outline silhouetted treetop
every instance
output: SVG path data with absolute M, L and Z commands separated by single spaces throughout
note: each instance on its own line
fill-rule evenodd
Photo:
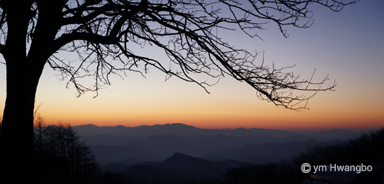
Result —
M 329 78 L 316 82 L 311 79 L 301 79 L 296 75 L 290 72 L 284 72 L 288 67 L 279 68 L 265 66 L 263 61 L 260 65 L 255 62 L 256 55 L 247 50 L 232 46 L 217 35 L 215 31 L 224 29 L 233 30 L 238 29 L 250 37 L 259 37 L 256 31 L 263 30 L 266 24 L 270 22 L 276 24 L 283 36 L 288 37 L 286 26 L 306 28 L 313 24 L 312 15 L 308 7 L 313 4 L 317 4 L 327 7 L 333 11 L 339 11 L 345 6 L 356 1 L 326 0 L 265 0 L 255 1 L 221 0 L 215 1 L 193 0 L 182 1 L 176 0 L 161 1 L 157 0 L 153 1 L 145 0 L 138 1 L 118 0 L 63 0 L 59 1 L 41 0 L 18 2 L 7 0 L 1 2 L 1 14 L 0 25 L 2 37 L 1 52 L 4 56 L 8 55 L 6 37 L 10 35 L 9 21 L 13 16 L 15 7 L 20 12 L 28 12 L 28 17 L 21 21 L 28 21 L 25 41 L 30 48 L 24 55 L 32 61 L 43 65 L 47 62 L 53 69 L 60 71 L 63 77 L 69 77 L 68 84 L 72 83 L 80 95 L 87 91 L 97 91 L 104 85 L 110 85 L 109 75 L 114 74 L 122 75 L 127 71 L 139 72 L 144 75 L 151 66 L 163 72 L 167 75 L 166 79 L 173 76 L 197 84 L 205 89 L 213 83 L 198 80 L 192 74 L 203 74 L 210 77 L 219 78 L 228 75 L 240 81 L 244 81 L 256 90 L 259 98 L 272 102 L 276 105 L 291 109 L 305 109 L 306 105 L 294 106 L 303 101 L 307 101 L 312 95 L 307 96 L 293 94 L 293 91 L 326 91 L 334 88 L 335 84 L 325 87 L 321 87 Z M 166 62 L 134 52 L 132 44 L 145 48 L 157 47 L 163 50 L 171 62 Z M 57 51 L 72 52 L 77 53 L 79 62 L 75 62 L 56 55 Z M 93 77 L 95 83 L 91 86 L 86 86 L 80 83 L 81 79 L 87 76 Z M 21 4 L 13 7 L 14 3 Z M 6 60 L 8 66 L 11 61 Z

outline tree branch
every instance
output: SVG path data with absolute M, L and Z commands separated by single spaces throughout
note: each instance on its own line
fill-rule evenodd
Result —
M 122 8 L 124 7 L 120 6 L 119 6 L 115 4 L 105 4 L 104 6 L 97 8 L 95 8 L 85 9 L 85 7 L 81 8 L 74 8 L 69 11 L 62 13 L 65 15 L 71 13 L 72 13 L 75 15 L 67 18 L 65 18 L 63 20 L 63 25 L 74 24 L 82 24 L 86 22 L 88 22 L 100 15 L 104 14 L 109 11 L 111 11 Z M 94 11 L 85 16 L 81 16 L 82 12 L 86 10 L 91 11 L 91 10 L 95 10 Z
M 213 2 L 206 2 L 197 0 L 178 2 L 170 1 L 166 3 L 143 0 L 136 2 L 124 0 L 107 0 L 97 4 L 88 5 L 82 4 L 74 8 L 66 7 L 64 13 L 64 22 L 65 32 L 54 41 L 54 45 L 50 52 L 54 52 L 72 41 L 73 45 L 63 49 L 77 52 L 82 61 L 77 67 L 73 68 L 57 58 L 51 58 L 50 63 L 53 67 L 69 75 L 71 81 L 80 94 L 91 89 L 79 84 L 78 79 L 88 76 L 95 76 L 95 82 L 93 90 L 97 92 L 102 84 L 110 84 L 108 76 L 119 71 L 134 71 L 142 74 L 146 73 L 149 66 L 156 68 L 166 74 L 166 81 L 170 76 L 175 76 L 185 81 L 196 83 L 207 91 L 206 87 L 211 85 L 205 81 L 199 83 L 191 74 L 203 74 L 213 78 L 229 75 L 237 80 L 245 82 L 257 91 L 257 96 L 261 99 L 271 102 L 278 106 L 296 110 L 305 109 L 308 100 L 319 91 L 334 90 L 335 84 L 325 88 L 320 87 L 329 80 L 326 76 L 320 83 L 302 79 L 290 72 L 285 72 L 289 67 L 278 68 L 264 66 L 264 57 L 261 66 L 254 63 L 257 55 L 243 49 L 238 49 L 219 38 L 212 30 L 217 29 L 235 30 L 232 25 L 236 25 L 246 34 L 251 37 L 255 36 L 262 38 L 252 31 L 263 30 L 264 25 L 269 21 L 276 23 L 282 34 L 287 37 L 286 26 L 306 28 L 313 24 L 308 8 L 311 4 L 316 3 L 327 7 L 334 11 L 339 11 L 345 6 L 355 2 L 354 0 L 346 3 L 336 0 L 328 1 L 324 0 L 291 0 L 283 1 L 275 0 L 253 1 L 241 1 L 236 0 L 228 1 L 220 0 Z M 169 68 L 155 59 L 135 54 L 128 45 L 135 44 L 143 48 L 147 45 L 158 47 L 164 51 L 170 60 Z M 296 91 L 301 92 L 313 92 L 310 96 L 292 94 Z M 144 73 L 138 69 L 140 63 L 144 64 Z M 87 73 L 86 75 L 78 75 L 81 70 Z M 112 64 L 116 61 L 120 62 L 120 65 Z M 303 102 L 304 106 L 296 107 Z M 176 64 L 176 69 L 170 69 Z
M 60 37 L 54 41 L 53 45 L 51 48 L 51 53 L 54 53 L 65 45 L 74 41 L 79 40 L 100 44 L 105 44 L 107 45 L 116 44 L 118 43 L 118 39 L 114 37 L 97 35 L 98 34 L 86 33 L 81 33 L 73 32 L 75 33 L 64 34 Z

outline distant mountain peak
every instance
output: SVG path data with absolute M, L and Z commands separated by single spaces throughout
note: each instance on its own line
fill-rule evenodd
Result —
M 160 126 L 174 126 L 183 127 L 194 128 L 198 129 L 196 127 L 189 125 L 181 123 L 173 123 L 169 124 L 165 124 Z
M 175 152 L 172 156 L 165 160 L 164 162 L 166 161 L 173 160 L 188 159 L 197 159 L 191 156 L 187 155 L 186 155 L 182 153 L 178 152 Z
M 92 124 L 87 124 L 83 125 L 79 125 L 76 127 L 99 127 L 99 126 Z
M 162 162 L 163 164 L 175 167 L 196 167 L 196 165 L 200 165 L 204 164 L 209 163 L 209 161 L 202 159 L 197 158 L 187 155 L 177 152 L 175 152 L 172 156 Z
M 187 125 L 182 123 L 169 123 L 164 125 L 178 125 L 185 126 L 189 126 L 191 125 Z

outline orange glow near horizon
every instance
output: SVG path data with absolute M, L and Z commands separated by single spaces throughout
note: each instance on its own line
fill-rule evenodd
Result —
M 372 117 L 368 119 L 363 117 L 360 118 L 351 116 L 349 117 L 339 117 L 331 116 L 325 117 L 307 114 L 303 113 L 303 116 L 300 116 L 302 112 L 295 112 L 291 115 L 290 113 L 272 118 L 267 115 L 261 116 L 252 116 L 244 114 L 221 114 L 219 113 L 215 114 L 211 112 L 208 114 L 193 113 L 177 114 L 162 113 L 148 115 L 137 113 L 127 114 L 118 116 L 108 115 L 104 113 L 101 113 L 93 115 L 83 112 L 83 116 L 79 115 L 73 115 L 70 117 L 65 117 L 58 114 L 42 114 L 47 123 L 55 124 L 59 121 L 70 124 L 74 126 L 89 124 L 93 124 L 99 126 L 116 126 L 120 125 L 130 127 L 145 125 L 167 124 L 180 123 L 200 128 L 214 129 L 237 128 L 257 128 L 270 129 L 293 130 L 301 130 L 342 129 L 378 129 L 384 125 L 384 121 L 380 117 L 376 118 Z
M 283 37 L 275 25 L 268 23 L 267 30 L 258 32 L 264 41 L 257 38 L 251 39 L 239 30 L 218 32 L 219 37 L 238 48 L 246 49 L 253 54 L 258 53 L 255 64 L 279 68 L 289 66 L 296 66 L 283 71 L 300 75 L 299 79 L 310 79 L 316 67 L 316 71 L 312 82 L 319 82 L 329 75 L 330 80 L 320 87 L 327 88 L 335 79 L 337 85 L 335 91 L 318 92 L 308 103 L 310 110 L 292 111 L 258 99 L 253 88 L 226 75 L 215 85 L 207 88 L 210 94 L 196 84 L 185 82 L 174 76 L 165 82 L 165 74 L 150 67 L 144 78 L 137 72 L 120 73 L 124 78 L 114 75 L 110 76 L 111 85 L 100 90 L 97 98 L 93 98 L 95 93 L 89 92 L 76 99 L 76 90 L 71 85 L 66 89 L 68 78 L 63 80 L 59 72 L 52 70 L 47 64 L 40 79 L 35 101 L 35 107 L 40 106 L 38 111 L 48 124 L 55 124 L 59 121 L 73 126 L 89 124 L 100 126 L 115 126 L 120 125 L 132 127 L 146 125 L 181 123 L 201 128 L 253 128 L 297 130 L 344 129 L 377 129 L 384 126 L 384 71 L 384 37 L 382 33 L 384 24 L 379 24 L 384 16 L 383 3 L 378 1 L 360 1 L 356 5 L 352 5 L 335 14 L 315 7 L 313 10 L 316 21 L 310 29 L 302 29 L 288 28 L 289 38 Z M 137 51 L 133 46 L 135 53 L 156 59 L 168 69 L 170 61 L 164 52 L 152 47 L 140 47 Z M 6 95 L 6 66 L 0 53 L 0 118 L 2 118 Z M 198 80 L 215 83 L 216 79 L 205 76 L 191 74 Z M 78 55 L 72 56 L 68 53 L 60 53 L 65 58 L 75 63 L 78 59 Z M 94 85 L 92 77 L 88 77 L 82 85 L 89 87 Z M 138 63 L 142 68 L 144 63 Z
M 342 129 L 378 129 L 384 125 L 384 117 L 380 101 L 376 102 L 365 99 L 358 102 L 358 107 L 347 100 L 357 98 L 351 94 L 345 95 L 346 91 L 342 88 L 336 92 L 327 92 L 316 95 L 308 104 L 311 109 L 298 112 L 275 106 L 271 103 L 257 99 L 253 90 L 241 83 L 223 80 L 218 85 L 211 88 L 212 94 L 207 94 L 197 87 L 188 85 L 184 88 L 175 90 L 180 84 L 179 81 L 163 83 L 163 90 L 170 89 L 169 91 L 163 92 L 159 90 L 143 90 L 139 88 L 134 90 L 127 90 L 123 84 L 118 84 L 101 91 L 99 97 L 93 98 L 92 94 L 87 94 L 79 98 L 75 98 L 72 90 L 58 89 L 54 92 L 50 92 L 50 85 L 40 85 L 41 90 L 36 99 L 36 106 L 41 105 L 38 111 L 48 124 L 56 124 L 57 122 L 68 123 L 74 126 L 89 124 L 100 126 L 116 126 L 120 125 L 131 127 L 146 125 L 181 123 L 201 128 L 215 129 L 234 128 L 242 127 L 247 128 L 279 129 L 288 130 L 299 130 Z M 143 85 L 153 86 L 157 82 L 149 79 L 142 79 Z M 237 90 L 224 90 L 225 86 L 230 86 Z M 114 91 L 112 95 L 107 92 Z
M 241 83 L 234 83 L 230 81 L 223 81 L 216 86 L 211 88 L 212 92 L 209 96 L 200 89 L 188 86 L 184 89 L 172 90 L 181 84 L 177 83 L 163 83 L 164 89 L 171 88 L 165 93 L 160 91 L 142 90 L 126 90 L 123 84 L 109 87 L 96 98 L 92 98 L 92 94 L 87 94 L 79 98 L 75 98 L 72 90 L 61 89 L 53 93 L 48 91 L 50 86 L 40 85 L 41 91 L 36 100 L 36 106 L 41 105 L 38 111 L 48 124 L 56 124 L 57 122 L 68 123 L 74 126 L 89 124 L 100 126 L 116 126 L 120 125 L 131 127 L 146 125 L 181 123 L 201 128 L 215 129 L 234 128 L 242 127 L 247 128 L 279 129 L 288 130 L 299 130 L 342 129 L 378 129 L 384 125 L 384 117 L 380 101 L 376 102 L 365 99 L 360 101 L 358 106 L 352 104 L 347 99 L 357 98 L 352 95 L 346 96 L 342 88 L 338 92 L 321 93 L 315 96 L 309 103 L 310 110 L 294 111 L 275 106 L 271 103 L 257 99 L 253 91 Z M 238 90 L 221 90 L 226 86 L 231 86 Z M 118 92 L 124 94 L 108 94 L 108 91 Z
M 198 121 L 200 122 L 182 121 L 184 122 L 168 120 L 158 121 L 134 120 L 131 121 L 123 120 L 118 121 L 118 120 L 113 121 L 109 120 L 108 121 L 102 120 L 96 121 L 98 120 L 83 119 L 85 120 L 72 120 L 70 119 L 66 121 L 58 120 L 56 121 L 45 118 L 49 124 L 56 124 L 57 122 L 68 123 L 72 126 L 77 126 L 82 125 L 93 124 L 97 126 L 118 126 L 120 125 L 128 127 L 133 127 L 145 125 L 151 126 L 160 124 L 161 125 L 167 124 L 180 123 L 193 126 L 198 128 L 211 129 L 224 129 L 228 128 L 232 129 L 237 128 L 258 128 L 265 129 L 288 130 L 317 130 L 338 129 L 359 130 L 370 129 L 378 129 L 383 127 L 383 121 L 361 122 L 359 121 L 353 122 L 296 122 L 258 121 L 237 123 L 231 120 L 227 121 L 212 120 Z

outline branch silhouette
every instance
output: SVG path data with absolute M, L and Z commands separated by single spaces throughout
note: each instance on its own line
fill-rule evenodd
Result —
M 291 26 L 301 28 L 306 28 L 313 24 L 311 12 L 307 9 L 310 4 L 318 4 L 327 7 L 333 11 L 339 11 L 345 6 L 355 2 L 313 0 L 307 1 L 227 1 L 223 0 L 215 1 L 150 1 L 144 0 L 138 1 L 116 0 L 90 1 L 67 1 L 55 6 L 63 9 L 58 16 L 61 18 L 55 21 L 60 31 L 45 52 L 49 64 L 52 68 L 61 72 L 63 77 L 69 77 L 68 84 L 73 84 L 77 91 L 79 96 L 88 91 L 96 91 L 96 97 L 99 89 L 106 85 L 111 85 L 109 77 L 112 74 L 122 75 L 117 71 L 125 72 L 129 71 L 138 72 L 145 76 L 149 68 L 153 67 L 165 73 L 167 79 L 173 76 L 200 86 L 208 93 L 207 87 L 216 84 L 197 80 L 190 74 L 202 74 L 212 78 L 219 78 L 228 75 L 240 81 L 244 81 L 256 90 L 259 98 L 273 103 L 278 106 L 296 110 L 306 108 L 306 102 L 303 106 L 301 102 L 307 101 L 319 91 L 326 91 L 334 89 L 335 83 L 331 84 L 327 87 L 321 87 L 329 78 L 317 82 L 300 78 L 291 72 L 285 72 L 292 67 L 277 68 L 264 66 L 264 55 L 262 64 L 257 65 L 255 61 L 257 54 L 253 54 L 245 49 L 235 48 L 216 35 L 214 30 L 235 30 L 235 25 L 248 36 L 262 38 L 255 32 L 263 29 L 268 22 L 275 23 L 284 37 L 288 37 L 286 27 Z M 137 54 L 131 49 L 129 44 L 135 44 L 143 48 L 156 47 L 162 49 L 166 54 L 171 62 L 178 69 L 171 69 L 155 58 Z M 38 1 L 32 5 L 32 15 L 28 36 L 33 42 L 39 29 L 39 12 L 45 10 L 38 5 L 50 4 L 43 1 Z M 72 62 L 59 58 L 54 54 L 59 51 L 76 52 L 81 62 Z M 79 81 L 85 77 L 93 77 L 96 82 L 91 86 L 86 86 Z M 5 8 L 0 23 L 1 31 L 6 32 L 6 26 L 2 26 L 6 21 Z M 295 95 L 293 91 L 313 91 L 311 95 Z
M 246 1 L 234 0 L 167 0 L 55 0 L 0 0 L 0 51 L 5 61 L 6 71 L 6 99 L 2 122 L 0 145 L 0 178 L 6 182 L 12 179 L 15 169 L 24 174 L 17 183 L 31 183 L 27 180 L 33 177 L 31 164 L 34 111 L 36 90 L 45 65 L 47 64 L 61 73 L 63 79 L 68 79 L 67 86 L 74 85 L 79 96 L 88 91 L 95 91 L 97 97 L 99 89 L 111 84 L 110 79 L 111 75 L 123 76 L 128 72 L 137 72 L 144 76 L 152 67 L 165 73 L 167 81 L 171 76 L 196 84 L 208 92 L 207 87 L 213 85 L 226 75 L 244 82 L 254 88 L 258 97 L 288 109 L 298 110 L 305 109 L 309 99 L 318 92 L 333 90 L 336 83 L 324 87 L 330 78 L 326 77 L 322 80 L 302 79 L 291 72 L 287 72 L 291 67 L 264 66 L 264 56 L 261 64 L 256 63 L 257 54 L 245 49 L 235 47 L 218 36 L 218 31 L 234 31 L 238 29 L 240 33 L 262 39 L 257 33 L 265 28 L 268 23 L 275 24 L 284 37 L 288 37 L 287 27 L 308 28 L 314 23 L 309 7 L 316 4 L 337 12 L 346 6 L 356 2 L 356 0 L 250 0 Z M 151 49 L 160 49 L 167 55 L 169 63 L 150 56 Z M 64 58 L 58 53 L 76 53 L 78 58 L 74 60 Z M 135 47 L 147 49 L 148 53 L 140 54 Z M 85 78 L 93 79 L 91 86 L 83 82 Z M 198 78 L 196 74 L 203 75 L 203 81 Z M 216 82 L 208 82 L 204 79 L 212 79 Z M 307 92 L 312 93 L 306 97 Z M 14 163 L 7 162 L 12 159 Z

